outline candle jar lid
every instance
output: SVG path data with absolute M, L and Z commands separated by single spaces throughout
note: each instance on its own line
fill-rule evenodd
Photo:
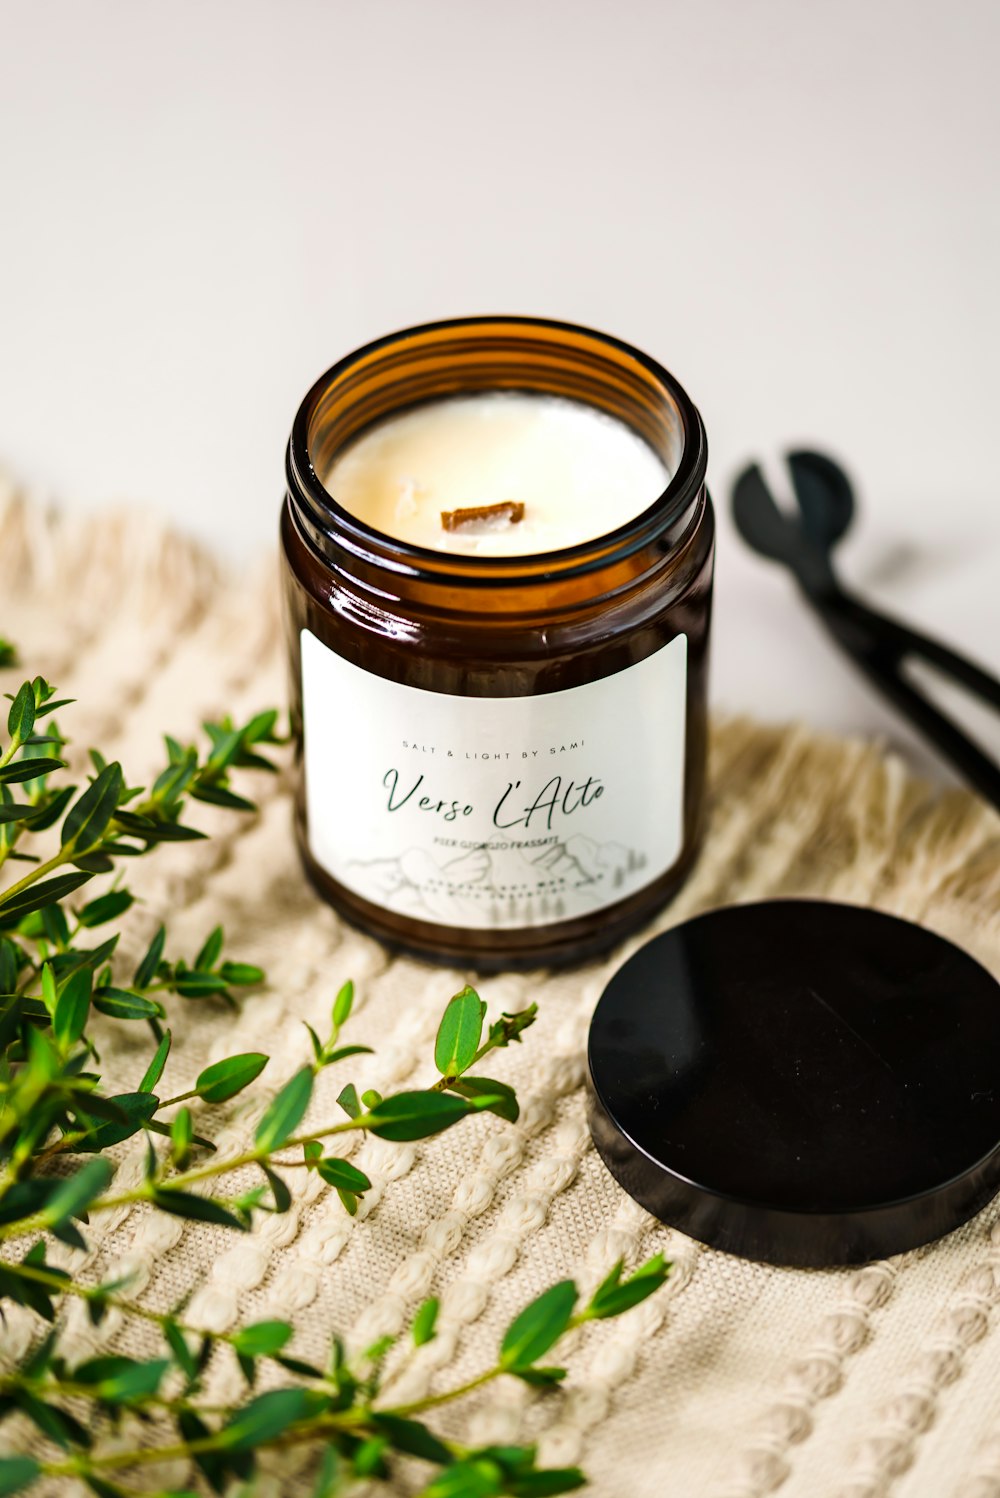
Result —
M 1000 1184 L 1000 984 L 965 952 L 923 928 L 877 911 L 827 902 L 790 900 L 721 908 L 675 927 L 641 947 L 610 980 L 594 1013 L 589 1040 L 591 1130 L 598 1150 L 618 1182 L 653 1214 L 703 1243 L 752 1259 L 787 1265 L 824 1266 L 858 1263 L 911 1249 L 958 1227 L 991 1199 Z

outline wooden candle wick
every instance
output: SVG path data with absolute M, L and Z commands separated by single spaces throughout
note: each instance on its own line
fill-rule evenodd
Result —
M 511 525 L 524 520 L 525 508 L 524 502 L 504 501 L 488 505 L 460 508 L 450 511 L 441 512 L 442 527 L 447 531 L 455 531 L 466 525 L 505 517 Z

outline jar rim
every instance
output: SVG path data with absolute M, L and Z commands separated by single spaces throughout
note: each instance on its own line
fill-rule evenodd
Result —
M 700 413 L 680 383 L 656 360 L 623 340 L 582 325 L 541 317 L 501 314 L 482 314 L 419 324 L 386 334 L 354 349 L 325 371 L 309 389 L 294 418 L 286 454 L 288 492 L 307 543 L 326 560 L 335 561 L 337 551 L 345 551 L 362 561 L 403 576 L 478 586 L 523 586 L 585 575 L 626 557 L 661 538 L 677 543 L 687 534 L 689 520 L 704 483 L 707 466 L 707 439 Z M 567 547 L 532 553 L 501 556 L 440 551 L 401 540 L 379 530 L 345 509 L 322 483 L 314 465 L 310 443 L 311 427 L 317 404 L 334 381 L 381 350 L 429 334 L 452 330 L 499 325 L 579 335 L 628 357 L 652 379 L 680 417 L 681 454 L 665 487 L 645 510 L 610 531 Z M 523 385 L 502 387 L 533 390 L 528 378 Z

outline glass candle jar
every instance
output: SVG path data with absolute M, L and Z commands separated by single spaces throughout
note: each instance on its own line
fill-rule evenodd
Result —
M 680 886 L 696 854 L 703 818 L 706 744 L 706 685 L 714 542 L 714 513 L 705 487 L 706 439 L 698 411 L 668 371 L 626 344 L 583 328 L 539 319 L 482 316 L 423 326 L 379 340 L 342 359 L 313 386 L 296 415 L 287 452 L 288 489 L 282 515 L 284 602 L 297 759 L 297 832 L 305 868 L 320 894 L 350 920 L 397 948 L 475 970 L 577 962 L 610 947 L 648 918 Z M 518 391 L 582 402 L 629 425 L 659 457 L 671 478 L 652 505 L 604 535 L 553 551 L 524 555 L 466 555 L 416 546 L 375 530 L 342 507 L 321 481 L 339 452 L 374 425 L 418 404 L 487 391 Z

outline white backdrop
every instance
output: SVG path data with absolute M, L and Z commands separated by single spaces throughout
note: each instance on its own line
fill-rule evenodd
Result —
M 638 343 L 675 371 L 702 409 L 710 437 L 712 487 L 722 515 L 714 693 L 723 706 L 898 736 L 891 716 L 835 657 L 781 575 L 743 552 L 725 514 L 732 475 L 746 458 L 807 440 L 844 456 L 857 475 L 865 514 L 842 555 L 845 578 L 996 666 L 1000 642 L 1000 486 L 996 456 L 1000 383 L 999 5 L 989 0 L 810 0 L 367 0 L 169 0 L 137 6 L 133 0 L 0 0 L 0 466 L 66 506 L 138 501 L 244 559 L 274 538 L 286 435 L 298 401 L 316 374 L 357 343 L 407 323 L 476 311 L 525 311 L 589 323 Z

